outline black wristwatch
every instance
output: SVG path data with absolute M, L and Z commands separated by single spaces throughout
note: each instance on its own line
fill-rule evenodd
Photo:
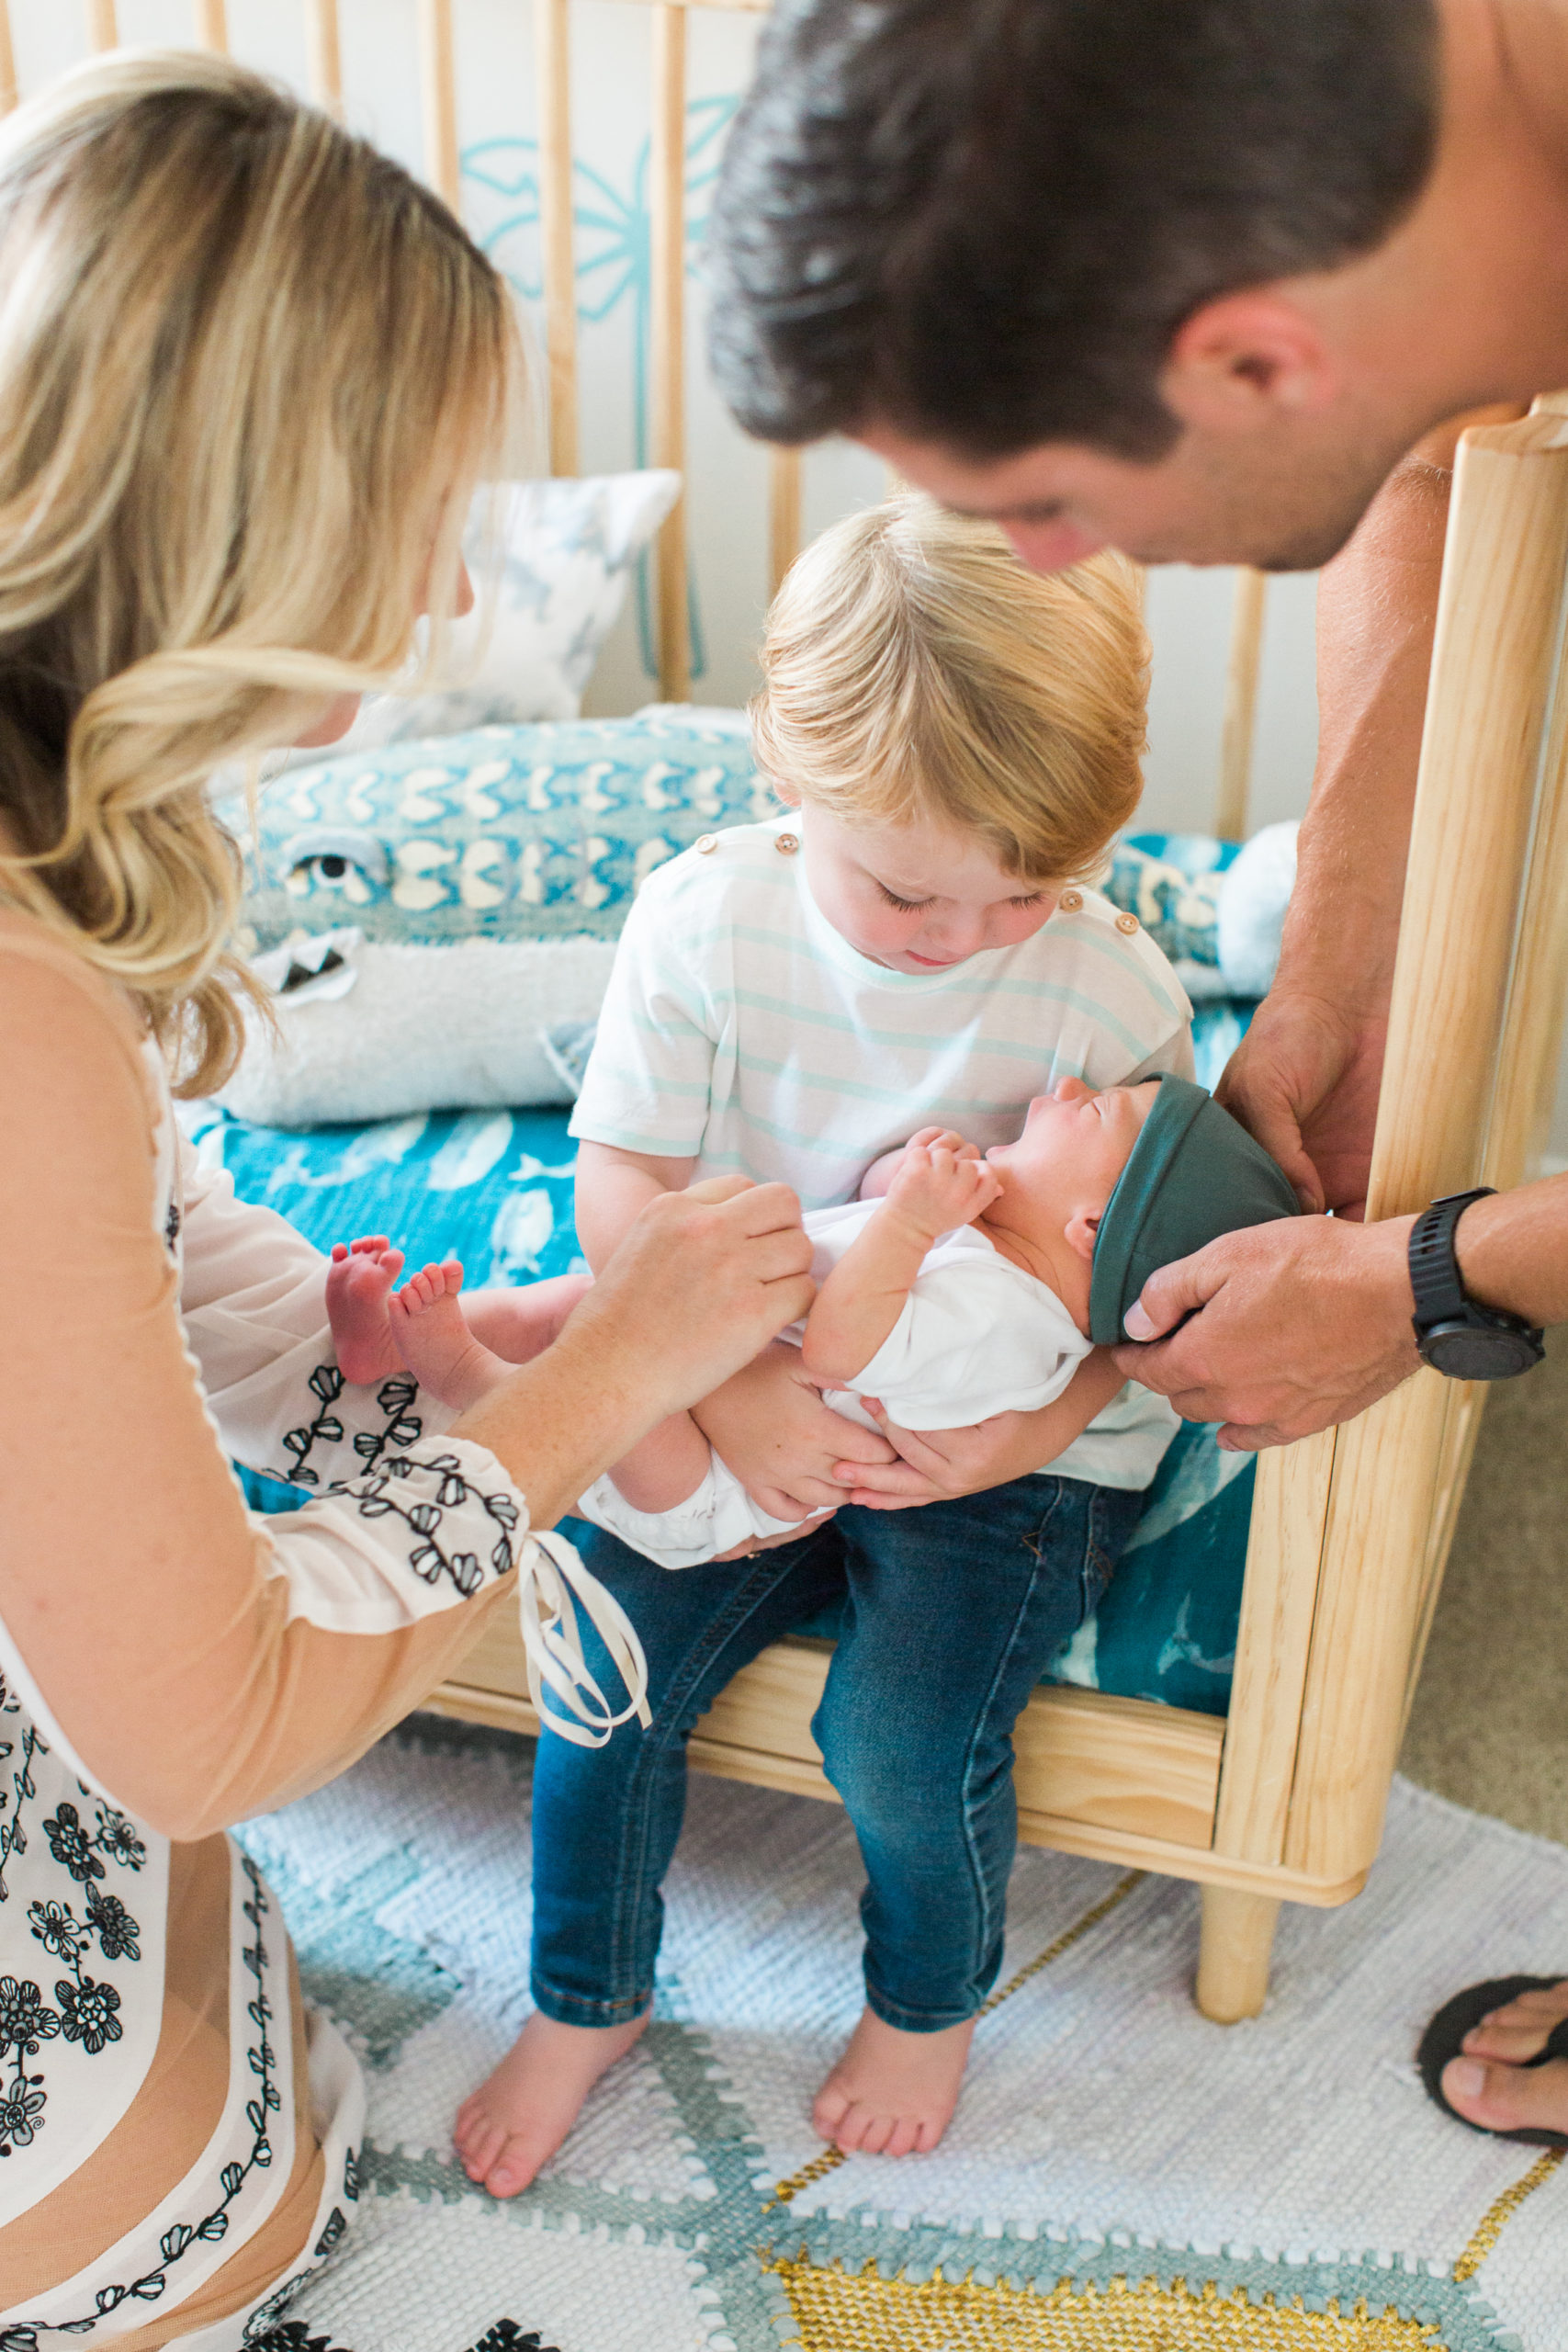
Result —
M 1467 1296 L 1454 1250 L 1454 1232 L 1460 1216 L 1472 1202 L 1494 1193 L 1495 1188 L 1483 1186 L 1435 1200 L 1416 1222 L 1408 1242 L 1408 1266 L 1415 1303 L 1413 1322 L 1419 1351 L 1426 1363 L 1450 1378 L 1489 1382 L 1516 1376 L 1533 1367 L 1544 1355 L 1542 1331 L 1511 1313 L 1481 1306 Z

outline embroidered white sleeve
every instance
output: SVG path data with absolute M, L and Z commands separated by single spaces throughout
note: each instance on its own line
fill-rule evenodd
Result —
M 320 1492 L 348 1483 L 416 1439 L 443 1433 L 457 1416 L 403 1374 L 369 1387 L 349 1385 L 338 1368 L 323 1296 L 328 1260 L 276 1212 L 236 1199 L 228 1171 L 204 1168 L 187 1144 L 182 1148 L 181 1309 L 186 1337 L 220 1441 L 229 1455 L 268 1476 Z

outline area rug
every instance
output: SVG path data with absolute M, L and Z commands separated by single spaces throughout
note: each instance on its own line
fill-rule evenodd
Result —
M 1000 1993 L 979 2029 L 960 2111 L 941 2149 L 923 2158 L 833 2160 L 810 2132 L 809 2098 L 858 2012 L 858 1856 L 838 1807 L 696 1777 L 673 1879 L 655 2022 L 634 2054 L 597 2089 L 567 2148 L 525 2197 L 501 2206 L 466 2182 L 446 2137 L 455 2108 L 515 2034 L 526 2007 L 529 1744 L 508 1736 L 416 1719 L 334 1786 L 244 1831 L 284 1903 L 309 1993 L 344 2028 L 367 2064 L 371 2100 L 355 2226 L 265 2340 L 301 2352 L 1553 2352 L 1568 2347 L 1568 2184 L 1554 2160 L 1463 2132 L 1427 2105 L 1411 2059 L 1421 2022 L 1453 1988 L 1488 1974 L 1568 1970 L 1568 1852 L 1396 1782 L 1384 1849 L 1364 1896 L 1339 1913 L 1285 1908 L 1264 2016 L 1222 2030 L 1192 2007 L 1199 1898 L 1191 1887 L 1029 1849 L 1017 1862 Z

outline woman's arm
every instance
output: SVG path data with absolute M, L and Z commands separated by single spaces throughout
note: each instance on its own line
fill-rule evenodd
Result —
M 526 1367 L 446 1439 L 415 1441 L 348 1492 L 270 1521 L 250 1520 L 216 1441 L 177 1321 L 175 1269 L 154 1224 L 151 1107 L 134 1035 L 101 984 L 34 957 L 0 956 L 0 1064 L 7 1074 L 7 1117 L 0 1130 L 0 1216 L 13 1239 L 0 1390 L 0 1653 L 69 1755 L 125 1808 L 176 1838 L 189 1838 L 319 1784 L 345 1765 L 448 1671 L 481 1627 L 488 1595 L 504 1593 L 529 1521 L 547 1526 L 628 1442 L 728 1374 L 809 1304 L 808 1250 L 784 1188 L 698 1188 L 653 1214 L 555 1351 Z

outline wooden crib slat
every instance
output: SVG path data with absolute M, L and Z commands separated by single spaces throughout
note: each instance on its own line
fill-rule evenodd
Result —
M 1369 1216 L 1395 1216 L 1472 1182 L 1494 1157 L 1503 1175 L 1534 1110 L 1527 1080 L 1497 1116 L 1493 1079 L 1509 1051 L 1529 1044 L 1555 958 L 1519 967 L 1525 978 L 1508 989 L 1519 900 L 1529 923 L 1543 923 L 1562 883 L 1540 869 L 1551 835 L 1540 831 L 1527 877 L 1539 778 L 1554 736 L 1551 699 L 1561 644 L 1561 592 L 1568 563 L 1568 418 L 1545 414 L 1511 425 L 1473 429 L 1462 436 L 1453 491 L 1372 1170 Z M 1292 1868 L 1348 1875 L 1374 1854 L 1403 1724 L 1408 1673 L 1437 1590 L 1457 1477 L 1474 1429 L 1467 1390 L 1426 1369 L 1338 1432 L 1286 1860 Z
M 455 212 L 460 209 L 460 175 L 452 0 L 419 0 L 419 37 L 426 177 Z
M 305 0 L 310 87 L 316 105 L 341 120 L 344 115 L 344 104 L 338 0 Z
M 229 53 L 229 37 L 227 20 L 226 0 L 196 0 L 196 34 L 197 45 L 221 54 Z
M 684 190 L 685 154 L 686 17 L 679 0 L 655 0 L 652 28 L 653 107 L 650 159 L 652 463 L 685 471 L 685 439 L 683 350 L 685 257 Z M 687 597 L 686 500 L 683 492 L 660 531 L 657 545 L 658 635 L 660 695 L 664 700 L 685 701 L 690 695 L 690 648 Z
M 540 216 L 547 355 L 550 471 L 558 476 L 574 476 L 579 468 L 576 284 L 573 243 L 573 196 L 570 57 L 570 0 L 535 0 L 534 12 L 538 119 Z
M 800 548 L 802 531 L 802 453 L 798 447 L 772 447 L 769 452 L 770 534 L 770 592 L 775 594 Z
M 1236 571 L 1227 675 L 1214 831 L 1221 840 L 1238 841 L 1246 838 L 1254 749 L 1257 700 L 1261 661 L 1267 580 L 1264 573 L 1245 566 Z
M 1258 1463 L 1244 1590 L 1213 1849 L 1253 1862 L 1278 1863 L 1283 1855 L 1294 1772 L 1302 1695 L 1306 1679 L 1337 1432 L 1328 1430 L 1292 1446 L 1265 1453 Z
M 118 45 L 116 0 L 87 0 L 87 33 L 90 45 L 95 51 L 110 51 Z
M 8 0 L 0 0 L 0 115 L 11 111 L 18 102 L 18 87 Z

